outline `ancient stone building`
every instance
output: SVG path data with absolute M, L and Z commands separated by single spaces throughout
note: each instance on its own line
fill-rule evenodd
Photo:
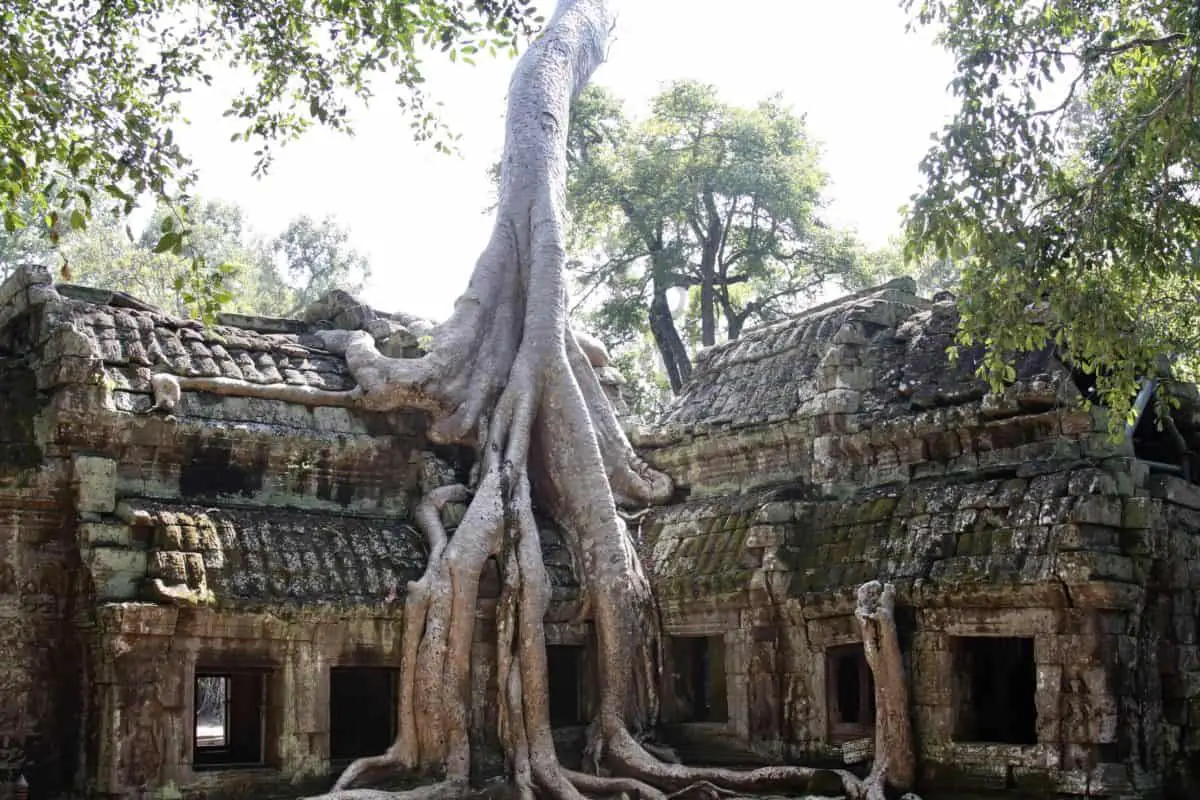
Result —
M 646 457 L 681 484 L 677 503 L 637 517 L 637 534 L 662 603 L 669 656 L 665 679 L 667 732 L 680 749 L 713 758 L 861 762 L 872 730 L 872 690 L 851 613 L 853 588 L 876 576 L 897 584 L 924 790 L 1020 787 L 1039 795 L 1150 796 L 1162 786 L 1181 791 L 1200 746 L 1195 588 L 1200 585 L 1200 489 L 1188 480 L 1200 419 L 1189 397 L 1162 434 L 1144 421 L 1127 442 L 1110 441 L 1099 416 L 1076 409 L 1080 381 L 1048 354 L 1028 357 L 1008 393 L 993 397 L 973 378 L 970 354 L 954 366 L 944 356 L 956 321 L 951 302 L 924 302 L 901 282 L 839 301 L 705 354 L 693 380 L 659 425 L 636 438 Z M 33 798 L 251 797 L 321 786 L 347 759 L 380 750 L 393 734 L 401 611 L 406 582 L 422 572 L 425 542 L 411 526 L 413 508 L 428 489 L 464 478 L 462 453 L 429 447 L 420 415 L 366 413 L 336 398 L 354 385 L 343 363 L 315 346 L 314 325 L 364 327 L 392 352 L 409 352 L 416 342 L 398 321 L 349 304 L 316 310 L 303 321 L 229 317 L 212 327 L 170 318 L 126 295 L 53 284 L 43 270 L 20 270 L 0 288 L 0 509 L 0 800 L 24 774 Z M 547 529 L 544 546 L 556 587 L 549 628 L 552 721 L 568 735 L 590 716 L 592 661 L 568 555 Z M 473 707 L 482 769 L 487 769 L 492 632 L 485 623 L 498 587 L 492 575 L 482 593 Z M 152 410 L 155 373 L 184 377 L 177 408 Z M 284 401 L 272 386 L 310 388 Z
M 1026 356 L 1017 365 L 1017 381 L 1000 397 L 975 379 L 973 353 L 952 364 L 945 356 L 958 320 L 951 299 L 929 303 L 903 280 L 750 333 L 703 356 L 690 383 L 658 427 L 638 440 L 647 459 L 679 480 L 687 499 L 643 518 L 640 532 L 655 578 L 676 661 L 674 715 L 685 733 L 732 736 L 766 755 L 807 760 L 864 758 L 873 716 L 871 683 L 852 613 L 855 587 L 875 577 L 896 583 L 900 632 L 907 660 L 924 790 L 1022 789 L 1037 795 L 1200 797 L 1192 778 L 1200 745 L 1200 700 L 1196 592 L 1200 584 L 1200 487 L 1191 481 L 1200 420 L 1193 392 L 1160 434 L 1149 412 L 1124 442 L 1111 439 L 1102 415 L 1083 411 L 1077 400 L 1089 386 L 1048 353 Z
M 242 326 L 213 327 L 169 318 L 124 295 L 51 284 L 43 270 L 19 272 L 0 289 L 0 377 L 5 397 L 0 435 L 0 797 L 8 797 L 17 774 L 25 775 L 33 798 L 57 797 L 71 789 L 90 797 L 170 796 L 174 791 L 237 797 L 310 778 L 321 782 L 334 766 L 383 748 L 392 736 L 401 611 L 406 583 L 423 572 L 425 542 L 408 522 L 422 491 L 455 480 L 454 453 L 434 454 L 424 440 L 422 418 L 185 391 L 174 414 L 149 413 L 153 371 L 336 391 L 354 386 L 341 360 L 304 347 L 301 322 L 241 319 Z M 574 613 L 569 563 L 549 539 L 547 555 L 563 615 Z M 585 628 L 552 624 L 555 644 L 581 645 Z M 572 648 L 553 655 L 578 671 Z M 585 710 L 558 703 L 573 723 Z M 478 714 L 493 713 L 481 699 Z

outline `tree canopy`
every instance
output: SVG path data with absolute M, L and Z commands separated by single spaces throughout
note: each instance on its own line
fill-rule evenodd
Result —
M 190 233 L 178 254 L 157 248 L 166 221 L 175 219 L 181 209 L 159 205 L 136 235 L 112 214 L 100 214 L 95 225 L 65 234 L 53 255 L 49 242 L 25 229 L 10 233 L 0 231 L 0 275 L 7 275 L 14 267 L 27 262 L 57 263 L 63 279 L 100 288 L 122 290 L 175 315 L 201 317 L 223 310 L 277 316 L 292 314 L 334 287 L 357 292 L 371 272 L 367 260 L 349 245 L 349 232 L 331 217 L 317 223 L 305 215 L 294 219 L 280 235 L 269 239 L 252 232 L 242 207 L 230 202 L 194 199 L 182 210 L 189 220 Z M 192 269 L 197 259 L 219 267 L 202 273 Z
M 188 158 L 176 138 L 184 93 L 211 80 L 214 65 L 228 65 L 250 79 L 227 112 L 244 125 L 235 137 L 257 144 L 257 171 L 269 165 L 273 146 L 319 123 L 339 130 L 351 128 L 349 102 L 372 97 L 379 76 L 394 81 L 400 105 L 409 112 L 414 134 L 445 147 L 444 132 L 429 109 L 423 89 L 422 59 L 432 50 L 469 61 L 478 52 L 510 51 L 540 24 L 530 0 L 432 0 L 354 3 L 337 0 L 198 1 L 4 0 L 0 5 L 0 215 L 8 232 L 36 225 L 55 243 L 68 231 L 85 227 L 101 197 L 115 199 L 126 215 L 144 193 L 163 201 L 184 196 L 192 179 Z M 181 255 L 190 226 L 183 217 L 172 219 L 159 231 L 156 249 Z
M 775 97 L 748 109 L 723 103 L 712 86 L 680 80 L 653 99 L 649 118 L 639 123 L 627 119 L 618 100 L 604 89 L 588 88 L 575 104 L 568 140 L 568 202 L 572 213 L 571 244 L 578 261 L 576 273 L 586 300 L 596 291 L 591 320 L 611 345 L 634 342 L 647 327 L 675 390 L 691 372 L 690 345 L 709 346 L 724 338 L 737 338 L 746 324 L 771 319 L 796 308 L 832 274 L 844 272 L 853 261 L 853 240 L 825 226 L 819 218 L 826 178 L 819 165 L 819 148 L 808 135 L 804 120 Z M 690 293 L 678 328 L 669 293 L 679 290 Z
M 1190 0 L 1138 3 L 1110 0 L 1059 0 L 1035 4 L 1012 0 L 903 0 L 917 23 L 940 27 L 940 40 L 957 58 L 952 88 L 961 106 L 921 165 L 928 185 L 914 200 L 907 223 L 909 256 L 949 257 L 962 264 L 960 343 L 986 347 L 985 373 L 997 383 L 1009 376 L 1012 355 L 1052 343 L 1078 371 L 1095 376 L 1097 394 L 1122 422 L 1143 379 L 1162 372 L 1165 360 L 1193 376 L 1200 333 L 1194 314 L 1200 294 L 1200 120 L 1197 101 L 1200 54 L 1200 6 Z

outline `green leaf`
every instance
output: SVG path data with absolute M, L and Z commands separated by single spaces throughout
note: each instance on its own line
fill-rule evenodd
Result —
M 172 232 L 168 232 L 161 236 L 153 249 L 153 253 L 160 254 L 179 251 L 182 243 L 182 238 L 178 233 Z

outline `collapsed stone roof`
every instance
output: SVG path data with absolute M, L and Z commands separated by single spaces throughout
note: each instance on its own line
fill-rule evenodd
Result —
M 939 406 L 950 406 L 981 399 L 988 387 L 975 376 L 979 352 L 966 351 L 958 362 L 951 364 L 945 352 L 952 343 L 959 319 L 952 300 L 933 302 L 916 296 L 915 283 L 908 277 L 832 301 L 771 325 L 750 329 L 739 339 L 706 350 L 698 355 L 692 377 L 655 426 L 661 435 L 774 422 L 827 415 L 864 414 L 881 420 Z M 1049 351 L 1022 355 L 1017 366 L 1020 381 L 1038 384 L 1043 406 L 1054 404 L 1060 390 L 1077 397 L 1068 371 Z
M 84 523 L 84 546 L 115 552 L 118 545 L 139 545 L 148 553 L 144 572 L 138 575 L 122 574 L 120 579 L 143 585 L 143 599 L 182 605 L 207 605 L 244 610 L 313 604 L 365 606 L 403 599 L 409 583 L 422 575 L 428 554 L 425 537 L 406 521 L 355 516 L 305 509 L 200 505 L 129 497 L 118 506 L 116 514 L 125 525 Z M 548 572 L 558 600 L 573 598 L 578 585 L 573 576 L 571 555 L 555 529 L 543 528 L 540 533 Z M 499 583 L 482 588 L 481 597 L 496 596 Z M 95 576 L 103 597 L 105 575 L 102 567 Z M 93 570 L 107 560 L 92 558 Z
M 0 298 L 0 326 L 9 328 L 0 342 L 0 348 L 26 352 L 44 347 L 49 366 L 68 367 L 39 376 L 42 388 L 86 377 L 69 368 L 84 358 L 97 358 L 112 389 L 117 410 L 145 410 L 150 404 L 152 374 L 165 371 L 181 377 L 220 377 L 261 385 L 290 385 L 337 391 L 355 386 L 343 360 L 324 351 L 305 322 L 226 315 L 225 322 L 239 321 L 243 325 L 219 324 L 209 327 L 196 320 L 173 317 L 125 295 L 66 284 L 53 285 L 44 270 L 29 270 L 6 283 L 7 290 Z M 35 308 L 43 309 L 41 317 L 27 314 Z M 11 324 L 24 317 L 26 326 Z
M 218 605 L 332 603 L 365 604 L 382 602 L 388 595 L 403 597 L 408 581 L 420 578 L 426 559 L 424 537 L 407 523 L 318 512 L 283 509 L 209 507 L 131 499 L 120 509 L 133 528 L 135 537 L 144 539 L 149 546 L 148 575 L 158 599 L 203 602 L 213 599 Z
M 790 500 L 780 491 L 759 491 L 734 498 L 711 498 L 678 504 L 647 517 L 642 532 L 658 587 L 671 602 L 722 600 L 735 608 L 749 603 L 752 590 L 766 588 L 770 576 L 773 590 L 815 604 L 839 592 L 848 594 L 865 581 L 879 579 L 910 585 L 915 581 L 936 585 L 983 587 L 1054 584 L 1059 576 L 1074 583 L 1081 579 L 1128 578 L 1115 572 L 1122 564 L 1088 562 L 1085 557 L 1073 566 L 1061 552 L 1085 549 L 1078 541 L 1078 525 L 1089 526 L 1086 545 L 1116 553 L 1123 512 L 1114 476 L 1093 466 L 1080 464 L 1044 474 L 986 478 L 957 483 L 931 479 L 864 490 L 850 497 Z
M 174 316 L 125 293 L 53 281 L 45 267 L 22 267 L 0 286 L 0 356 L 44 350 L 48 364 L 39 377 L 39 388 L 90 380 L 79 369 L 99 363 L 118 411 L 145 411 L 153 404 L 151 378 L 158 372 L 185 378 L 221 378 L 258 386 L 288 386 L 335 392 L 351 390 L 356 384 L 343 359 L 327 352 L 314 332 L 331 328 L 367 331 L 385 355 L 408 358 L 421 355 L 420 339 L 435 328 L 434 322 L 402 312 L 388 313 L 372 308 L 337 289 L 313 303 L 294 319 L 227 313 L 218 315 L 216 325 Z M 619 403 L 623 378 L 607 364 L 607 354 L 603 363 L 593 363 L 597 376 L 611 398 Z

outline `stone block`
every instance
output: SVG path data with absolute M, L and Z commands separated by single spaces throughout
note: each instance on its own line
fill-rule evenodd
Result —
M 1168 475 L 1153 475 L 1148 482 L 1151 496 L 1164 499 L 1170 503 L 1193 509 L 1200 510 L 1200 486 L 1190 483 L 1179 477 Z
M 1102 459 L 1132 455 L 1132 446 L 1123 440 L 1115 440 L 1106 432 L 1093 434 L 1081 439 L 1081 453 L 1085 458 Z
M 1118 528 L 1122 526 L 1123 510 L 1123 505 L 1119 497 L 1096 495 L 1090 495 L 1081 498 L 1071 513 L 1070 520 L 1075 522 L 1107 526 Z
M 157 551 L 150 555 L 148 566 L 149 577 L 162 579 L 166 584 L 187 584 L 188 579 L 186 562 L 183 553 L 175 551 Z
M 198 553 L 183 553 L 185 569 L 187 577 L 187 584 L 191 589 L 200 590 L 207 588 L 206 579 L 206 572 L 202 555 Z
M 167 524 L 161 524 L 156 528 L 153 542 L 154 546 L 160 549 L 168 551 L 184 551 L 182 527 L 177 524 L 169 523 Z
M 765 505 L 760 509 L 756 517 L 756 522 L 771 524 L 778 524 L 791 522 L 794 518 L 793 505 L 789 502 L 772 502 Z
M 1088 771 L 1081 769 L 1061 770 L 1055 777 L 1055 791 L 1060 794 L 1086 796 L 1088 795 L 1088 783 L 1089 775 Z
M 1095 796 L 1126 795 L 1133 793 L 1135 788 L 1131 779 L 1129 768 L 1125 764 L 1113 763 L 1103 763 L 1097 765 L 1089 771 L 1088 780 L 1088 788 L 1090 793 Z
M 1120 530 L 1111 527 L 1088 524 L 1066 524 L 1053 526 L 1053 538 L 1059 549 L 1063 551 L 1086 550 L 1104 552 L 1120 552 Z
M 1146 529 L 1150 527 L 1155 510 L 1154 501 L 1147 497 L 1126 497 L 1123 502 L 1122 527 L 1129 529 Z
M 113 512 L 116 507 L 116 462 L 106 458 L 90 456 L 74 456 L 72 460 L 73 476 L 72 481 L 75 487 L 77 512 L 108 513 Z
M 1112 553 L 1075 551 L 1059 553 L 1056 562 L 1055 571 L 1058 577 L 1068 584 L 1080 584 L 1100 580 L 1110 580 L 1125 583 L 1132 583 L 1134 579 L 1133 561 L 1128 557 Z
M 1014 787 L 1019 791 L 1030 796 L 1039 797 L 1046 797 L 1055 795 L 1057 786 L 1056 779 L 1052 771 L 1039 767 L 1014 766 L 1011 771 Z
M 94 522 L 82 522 L 78 529 L 81 547 L 111 546 L 129 548 L 134 546 L 132 531 L 128 525 L 98 523 Z
M 88 551 L 87 561 L 98 600 L 135 600 L 147 572 L 147 560 L 145 552 L 113 547 L 97 547 Z

